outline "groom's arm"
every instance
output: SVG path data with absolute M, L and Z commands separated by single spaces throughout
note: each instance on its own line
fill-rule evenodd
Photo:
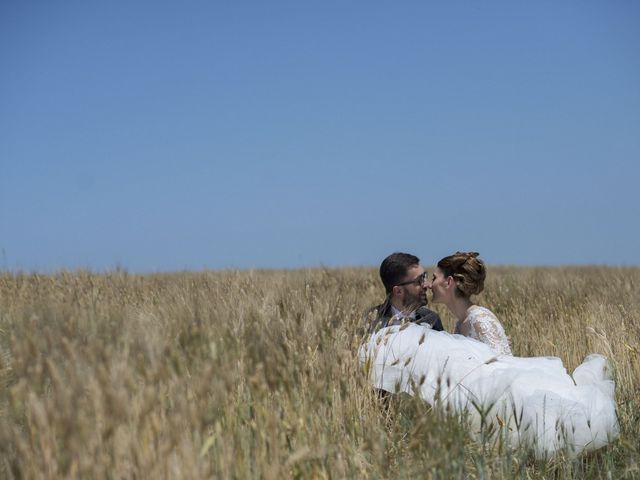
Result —
M 433 330 L 440 331 L 444 330 L 441 320 L 438 314 L 431 310 L 426 307 L 420 307 L 416 312 L 416 323 L 428 323 Z

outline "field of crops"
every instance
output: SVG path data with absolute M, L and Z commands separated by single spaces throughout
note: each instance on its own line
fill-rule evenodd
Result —
M 621 437 L 608 447 L 572 461 L 558 457 L 542 463 L 524 452 L 489 447 L 474 440 L 463 424 L 412 397 L 399 397 L 384 406 L 369 386 L 357 359 L 363 310 L 382 301 L 383 290 L 374 269 L 324 269 L 281 271 L 233 271 L 139 275 L 118 271 L 100 274 L 80 271 L 46 275 L 1 273 L 0 278 L 0 478 L 151 478 L 155 479 L 234 478 L 640 478 L 640 268 L 586 267 L 556 268 L 490 267 L 485 292 L 476 300 L 496 312 L 511 339 L 513 352 L 519 356 L 553 355 L 561 357 L 570 372 L 592 351 L 609 356 L 614 373 Z M 453 328 L 452 317 L 436 305 L 448 330 Z

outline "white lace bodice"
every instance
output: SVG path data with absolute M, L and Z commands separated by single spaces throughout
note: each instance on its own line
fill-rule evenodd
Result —
M 497 318 L 491 311 L 486 308 L 475 305 L 472 305 L 467 311 L 467 315 L 465 319 L 457 323 L 454 332 L 480 341 L 488 345 L 496 354 L 503 355 L 512 355 L 508 340 L 503 327 Z

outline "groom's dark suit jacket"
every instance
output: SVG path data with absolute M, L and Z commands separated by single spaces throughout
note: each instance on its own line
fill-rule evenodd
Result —
M 389 301 L 372 308 L 365 313 L 365 317 L 369 323 L 368 333 L 370 334 L 382 328 L 389 326 L 392 315 L 391 305 Z M 415 318 L 407 317 L 406 320 L 418 324 L 428 324 L 433 330 L 440 331 L 444 330 L 441 320 L 438 314 L 425 306 L 417 308 L 415 314 Z

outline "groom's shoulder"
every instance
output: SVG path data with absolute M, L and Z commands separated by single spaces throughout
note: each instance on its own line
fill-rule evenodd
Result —
M 371 320 L 375 319 L 384 315 L 385 304 L 380 304 L 375 306 L 374 306 L 367 309 L 364 313 L 364 317 Z
M 374 332 L 383 326 L 385 322 L 385 319 L 389 319 L 390 315 L 388 311 L 390 309 L 386 308 L 384 303 L 369 308 L 364 312 L 363 317 L 363 322 L 368 333 Z

